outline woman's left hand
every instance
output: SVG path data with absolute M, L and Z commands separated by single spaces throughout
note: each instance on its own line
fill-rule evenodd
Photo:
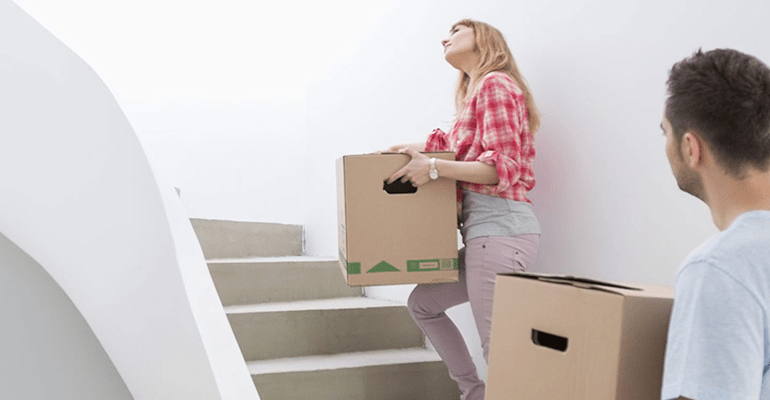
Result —
M 427 183 L 430 181 L 429 173 L 430 165 L 430 159 L 425 155 L 409 147 L 398 149 L 398 153 L 404 153 L 410 156 L 411 158 L 410 162 L 405 166 L 396 172 L 388 179 L 387 183 L 389 184 L 400 178 L 402 182 L 412 181 L 411 182 L 413 186 L 418 187 Z

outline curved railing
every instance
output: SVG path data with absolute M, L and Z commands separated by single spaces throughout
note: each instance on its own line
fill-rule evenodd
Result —
M 43 266 L 78 308 L 109 356 L 135 399 L 184 400 L 241 399 L 259 399 L 220 303 L 192 228 L 172 187 L 157 179 L 133 130 L 109 90 L 90 67 L 10 0 L 0 0 L 0 232 Z

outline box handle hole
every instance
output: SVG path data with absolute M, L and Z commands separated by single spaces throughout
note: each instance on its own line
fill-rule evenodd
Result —
M 566 352 L 568 345 L 568 338 L 551 334 L 546 332 L 543 332 L 538 330 L 532 329 L 532 342 L 536 345 L 549 348 L 555 350 L 562 352 Z
M 415 193 L 419 189 L 412 185 L 411 181 L 403 182 L 399 179 L 398 179 L 389 184 L 388 185 L 387 180 L 383 180 L 383 190 L 390 194 L 411 194 Z

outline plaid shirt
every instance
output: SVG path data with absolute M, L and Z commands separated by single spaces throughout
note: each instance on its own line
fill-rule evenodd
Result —
M 500 72 L 492 72 L 485 76 L 480 83 L 477 91 L 466 104 L 455 124 L 448 134 L 439 129 L 434 130 L 429 136 L 426 145 L 425 151 L 455 151 L 457 161 L 479 161 L 496 167 L 499 179 L 499 183 L 491 185 L 479 184 L 462 181 L 458 182 L 458 201 L 462 202 L 462 189 L 518 201 L 531 202 L 525 195 L 536 185 L 532 165 L 535 155 L 534 140 L 529 128 L 528 114 L 523 93 L 510 77 Z

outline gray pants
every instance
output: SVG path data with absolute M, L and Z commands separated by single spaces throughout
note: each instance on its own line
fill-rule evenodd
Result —
M 480 237 L 469 240 L 458 254 L 460 282 L 423 285 L 418 285 L 411 294 L 408 301 L 409 310 L 414 320 L 431 342 L 447 366 L 451 377 L 457 382 L 462 393 L 461 400 L 483 400 L 485 385 L 478 375 L 466 344 L 457 328 L 444 312 L 449 308 L 469 301 L 481 340 L 484 358 L 488 361 L 492 308 L 495 281 L 497 273 L 524 272 L 535 262 L 539 246 L 539 234 L 528 234 L 510 237 Z

